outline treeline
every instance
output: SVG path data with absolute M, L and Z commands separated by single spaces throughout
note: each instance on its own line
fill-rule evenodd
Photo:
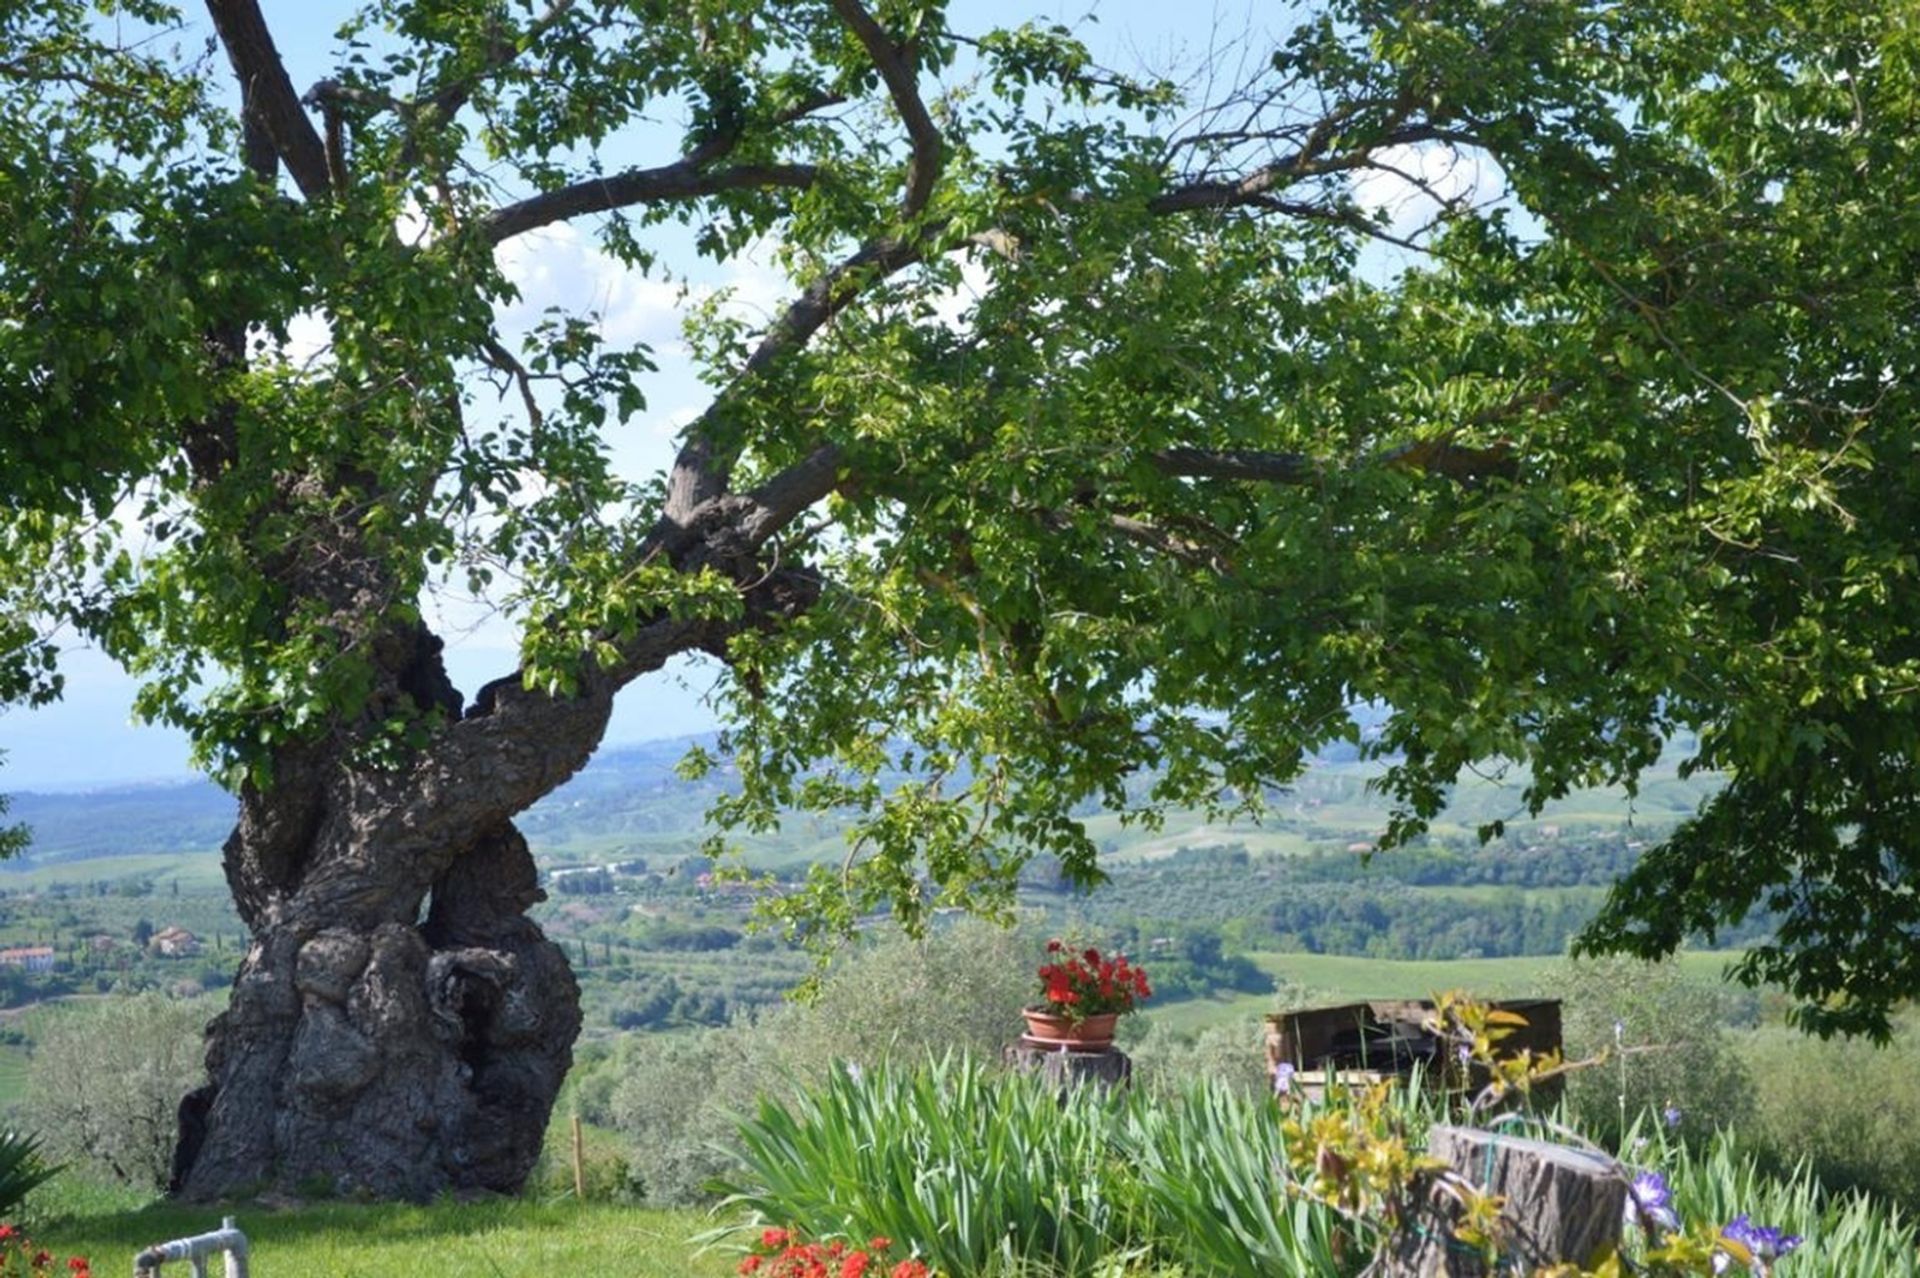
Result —
M 1321 849 L 1299 856 L 1254 856 L 1242 845 L 1186 849 L 1150 862 L 1112 864 L 1108 882 L 1089 894 L 1066 887 L 1051 864 L 1031 865 L 1024 881 L 1031 904 L 1102 927 L 1129 926 L 1147 936 L 1198 927 L 1219 929 L 1237 950 L 1267 949 L 1402 959 L 1443 959 L 1559 954 L 1596 913 L 1608 888 L 1642 853 L 1640 842 L 1609 832 L 1530 844 L 1510 839 L 1483 846 L 1432 843 L 1368 857 L 1358 850 Z M 1712 938 L 1720 945 L 1744 944 L 1770 934 L 1775 920 L 1761 915 Z
M 1474 898 L 1393 884 L 1356 888 L 1343 885 L 1314 884 L 1301 886 L 1282 898 L 1264 902 L 1246 938 L 1264 948 L 1397 959 L 1443 959 L 1558 954 L 1594 914 L 1603 894 L 1599 888 L 1530 893 L 1514 892 Z
M 1419 887 L 1507 886 L 1524 888 L 1607 887 L 1636 864 L 1644 849 L 1643 841 L 1611 833 L 1528 842 L 1508 838 L 1484 844 L 1435 840 L 1371 856 L 1351 850 L 1320 849 L 1301 856 L 1258 858 L 1258 867 L 1283 881 L 1309 883 L 1398 883 Z M 1152 864 L 1153 870 L 1249 870 L 1257 860 L 1241 843 L 1203 848 L 1184 848 Z
M 1137 920 L 1110 926 L 1102 943 L 1105 948 L 1128 955 L 1147 969 L 1156 1000 L 1173 1000 L 1229 992 L 1266 993 L 1273 987 L 1272 977 L 1243 954 L 1225 954 L 1225 938 L 1219 929 L 1209 926 L 1163 927 Z
M 607 1019 L 613 1028 L 623 1030 L 646 1030 L 725 1025 L 739 1008 L 764 1005 L 778 1001 L 778 992 L 767 998 L 768 991 L 752 991 L 760 997 L 742 997 L 749 992 L 737 988 L 694 990 L 685 989 L 674 975 L 637 975 L 616 995 Z

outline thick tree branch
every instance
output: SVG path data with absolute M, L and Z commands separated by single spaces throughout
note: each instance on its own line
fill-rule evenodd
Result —
M 1203 568 L 1224 576 L 1231 571 L 1231 562 L 1221 553 L 1178 536 L 1156 525 L 1128 515 L 1115 513 L 1108 516 L 1108 527 L 1126 539 L 1197 568 Z
M 496 243 L 533 229 L 578 216 L 609 211 L 633 205 L 705 197 L 730 191 L 780 188 L 803 189 L 819 181 L 823 174 L 817 166 L 801 164 L 752 164 L 709 168 L 740 145 L 741 133 L 731 132 L 707 138 L 672 164 L 628 170 L 610 177 L 589 178 L 497 209 L 487 215 L 482 226 L 490 241 Z M 771 118 L 766 127 L 778 128 L 845 101 L 840 94 L 821 94 L 804 100 Z
M 844 455 L 838 445 L 825 444 L 747 494 L 752 504 L 742 523 L 742 531 L 749 544 L 759 547 L 776 535 L 807 509 L 830 494 L 838 486 Z
M 1332 150 L 1342 128 L 1349 126 L 1354 109 L 1331 112 L 1305 133 L 1295 150 L 1242 176 L 1193 180 L 1162 193 L 1149 202 L 1149 210 L 1160 214 L 1241 207 L 1267 208 L 1292 214 L 1325 217 L 1327 212 L 1310 212 L 1311 206 L 1279 198 L 1277 194 L 1295 181 L 1379 166 L 1373 156 L 1383 148 L 1439 141 L 1454 146 L 1476 146 L 1479 140 L 1469 131 L 1430 122 L 1410 122 L 1404 113 L 1352 147 Z
M 902 205 L 902 215 L 911 219 L 926 207 L 943 161 L 943 141 L 920 94 L 909 51 L 894 44 L 874 17 L 859 0 L 832 0 L 834 10 L 852 29 L 880 73 L 907 130 L 912 147 Z
M 241 85 L 246 114 L 260 123 L 299 189 L 311 201 L 327 199 L 331 188 L 326 155 L 320 138 L 302 106 L 255 0 L 206 0 L 209 14 Z
M 381 833 L 383 844 L 412 857 L 433 858 L 435 831 L 447 828 L 478 828 L 507 819 L 559 785 L 584 765 L 603 736 L 615 691 L 632 680 L 660 668 L 673 656 L 712 643 L 712 622 L 661 617 L 618 645 L 621 660 L 614 671 L 599 671 L 588 662 L 573 696 L 522 688 L 518 671 L 488 686 L 484 710 L 450 726 L 408 769 L 368 779 L 365 785 L 388 787 L 393 797 L 408 796 L 408 803 L 390 802 L 383 811 L 404 815 L 404 823 Z M 493 777 L 499 783 L 479 793 L 462 779 L 478 776 Z
M 1151 453 L 1150 459 L 1157 469 L 1170 477 L 1245 480 L 1292 485 L 1311 483 L 1324 473 L 1321 464 L 1307 454 L 1237 449 L 1212 450 L 1189 447 L 1176 447 Z
M 690 428 L 670 475 L 664 521 L 668 527 L 689 527 L 697 510 L 726 491 L 734 451 L 719 440 L 725 415 L 750 384 L 778 359 L 805 346 L 821 328 L 869 287 L 922 259 L 935 228 L 928 228 L 918 237 L 903 240 L 886 237 L 868 243 L 811 283 L 768 330 L 733 381 Z
M 820 178 L 819 170 L 811 165 L 740 165 L 705 172 L 690 159 L 655 168 L 629 170 L 609 177 L 589 179 L 509 205 L 487 214 L 481 227 L 488 240 L 497 243 L 531 230 L 582 215 L 603 212 L 634 205 L 706 197 L 730 191 L 778 188 L 807 188 Z

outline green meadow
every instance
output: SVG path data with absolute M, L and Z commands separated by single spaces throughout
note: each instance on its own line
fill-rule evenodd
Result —
M 1547 978 L 1565 965 L 1563 958 L 1534 956 L 1447 960 L 1390 960 L 1338 955 L 1255 952 L 1248 956 L 1283 985 L 1290 1006 L 1384 998 L 1421 998 L 1438 991 L 1457 989 L 1485 997 L 1522 996 L 1538 992 Z M 1237 1021 L 1251 1021 L 1282 1008 L 1275 994 L 1232 994 L 1151 1005 L 1141 1013 L 1141 1020 L 1185 1034 Z M 1682 970 L 1690 979 L 1717 984 L 1739 953 L 1732 951 L 1686 951 L 1677 957 Z
M 498 1199 L 425 1205 L 322 1203 L 290 1208 L 201 1208 L 151 1204 L 138 1210 L 51 1217 L 39 1232 L 58 1257 L 85 1255 L 99 1275 L 130 1272 L 134 1256 L 146 1245 L 218 1229 L 222 1212 L 231 1210 L 250 1243 L 252 1272 L 264 1278 L 543 1278 L 571 1274 L 632 1278 L 717 1278 L 734 1272 L 738 1253 L 716 1250 L 701 1253 L 690 1239 L 713 1226 L 705 1213 L 602 1204 L 550 1203 Z

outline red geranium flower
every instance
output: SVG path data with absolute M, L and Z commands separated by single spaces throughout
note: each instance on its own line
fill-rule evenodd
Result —
M 1144 970 L 1132 964 L 1125 956 L 1104 957 L 1096 948 L 1088 948 L 1076 954 L 1067 951 L 1058 939 L 1047 942 L 1048 953 L 1065 956 L 1038 968 L 1044 1010 L 1076 1020 L 1101 1013 L 1130 1013 L 1137 1002 L 1151 995 Z

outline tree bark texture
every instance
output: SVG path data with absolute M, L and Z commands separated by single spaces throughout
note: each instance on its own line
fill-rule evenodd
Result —
M 543 898 L 530 850 L 510 818 L 583 765 L 604 731 L 610 688 L 564 703 L 520 706 L 509 696 L 491 710 L 503 723 L 460 717 L 460 699 L 440 669 L 438 641 L 423 631 L 386 636 L 389 690 L 448 715 L 444 740 L 515 725 L 536 742 L 516 751 L 460 752 L 460 785 L 451 787 L 448 762 L 429 748 L 411 768 L 383 771 L 359 767 L 325 742 L 280 751 L 271 789 L 243 791 L 240 821 L 225 847 L 225 870 L 252 941 L 237 974 L 228 1009 L 207 1028 L 208 1083 L 182 1102 L 172 1188 L 187 1199 L 214 1199 L 266 1191 L 422 1199 L 447 1190 L 516 1191 L 537 1157 L 580 1025 L 578 987 L 560 950 L 525 913 Z
M 390 899 L 393 909 L 343 916 L 296 896 L 257 932 L 237 976 L 230 1006 L 208 1029 L 209 1084 L 185 1104 L 174 1188 L 187 1198 L 208 1199 L 264 1190 L 423 1199 L 445 1190 L 516 1191 L 540 1152 L 551 1107 L 568 1067 L 580 1023 L 578 987 L 560 951 L 522 911 L 541 897 L 525 840 L 505 823 L 472 843 L 435 882 L 423 919 L 416 900 Z
M 1601 1154 L 1544 1141 L 1475 1128 L 1436 1126 L 1430 1132 L 1428 1153 L 1447 1162 L 1450 1172 L 1476 1188 L 1506 1199 L 1500 1213 L 1502 1254 L 1511 1258 L 1520 1273 L 1565 1262 L 1586 1265 L 1620 1238 L 1628 1183 L 1615 1162 Z M 1476 1253 L 1454 1240 L 1452 1231 L 1460 1215 L 1456 1200 L 1436 1186 L 1368 1273 L 1376 1278 L 1478 1278 L 1491 1272 Z
M 1038 1074 L 1057 1089 L 1063 1097 L 1076 1087 L 1095 1086 L 1105 1091 L 1129 1086 L 1132 1078 L 1131 1058 L 1117 1047 L 1091 1052 L 1062 1050 L 1032 1043 L 1023 1036 L 1004 1050 L 1003 1061 L 1009 1068 L 1023 1073 Z

